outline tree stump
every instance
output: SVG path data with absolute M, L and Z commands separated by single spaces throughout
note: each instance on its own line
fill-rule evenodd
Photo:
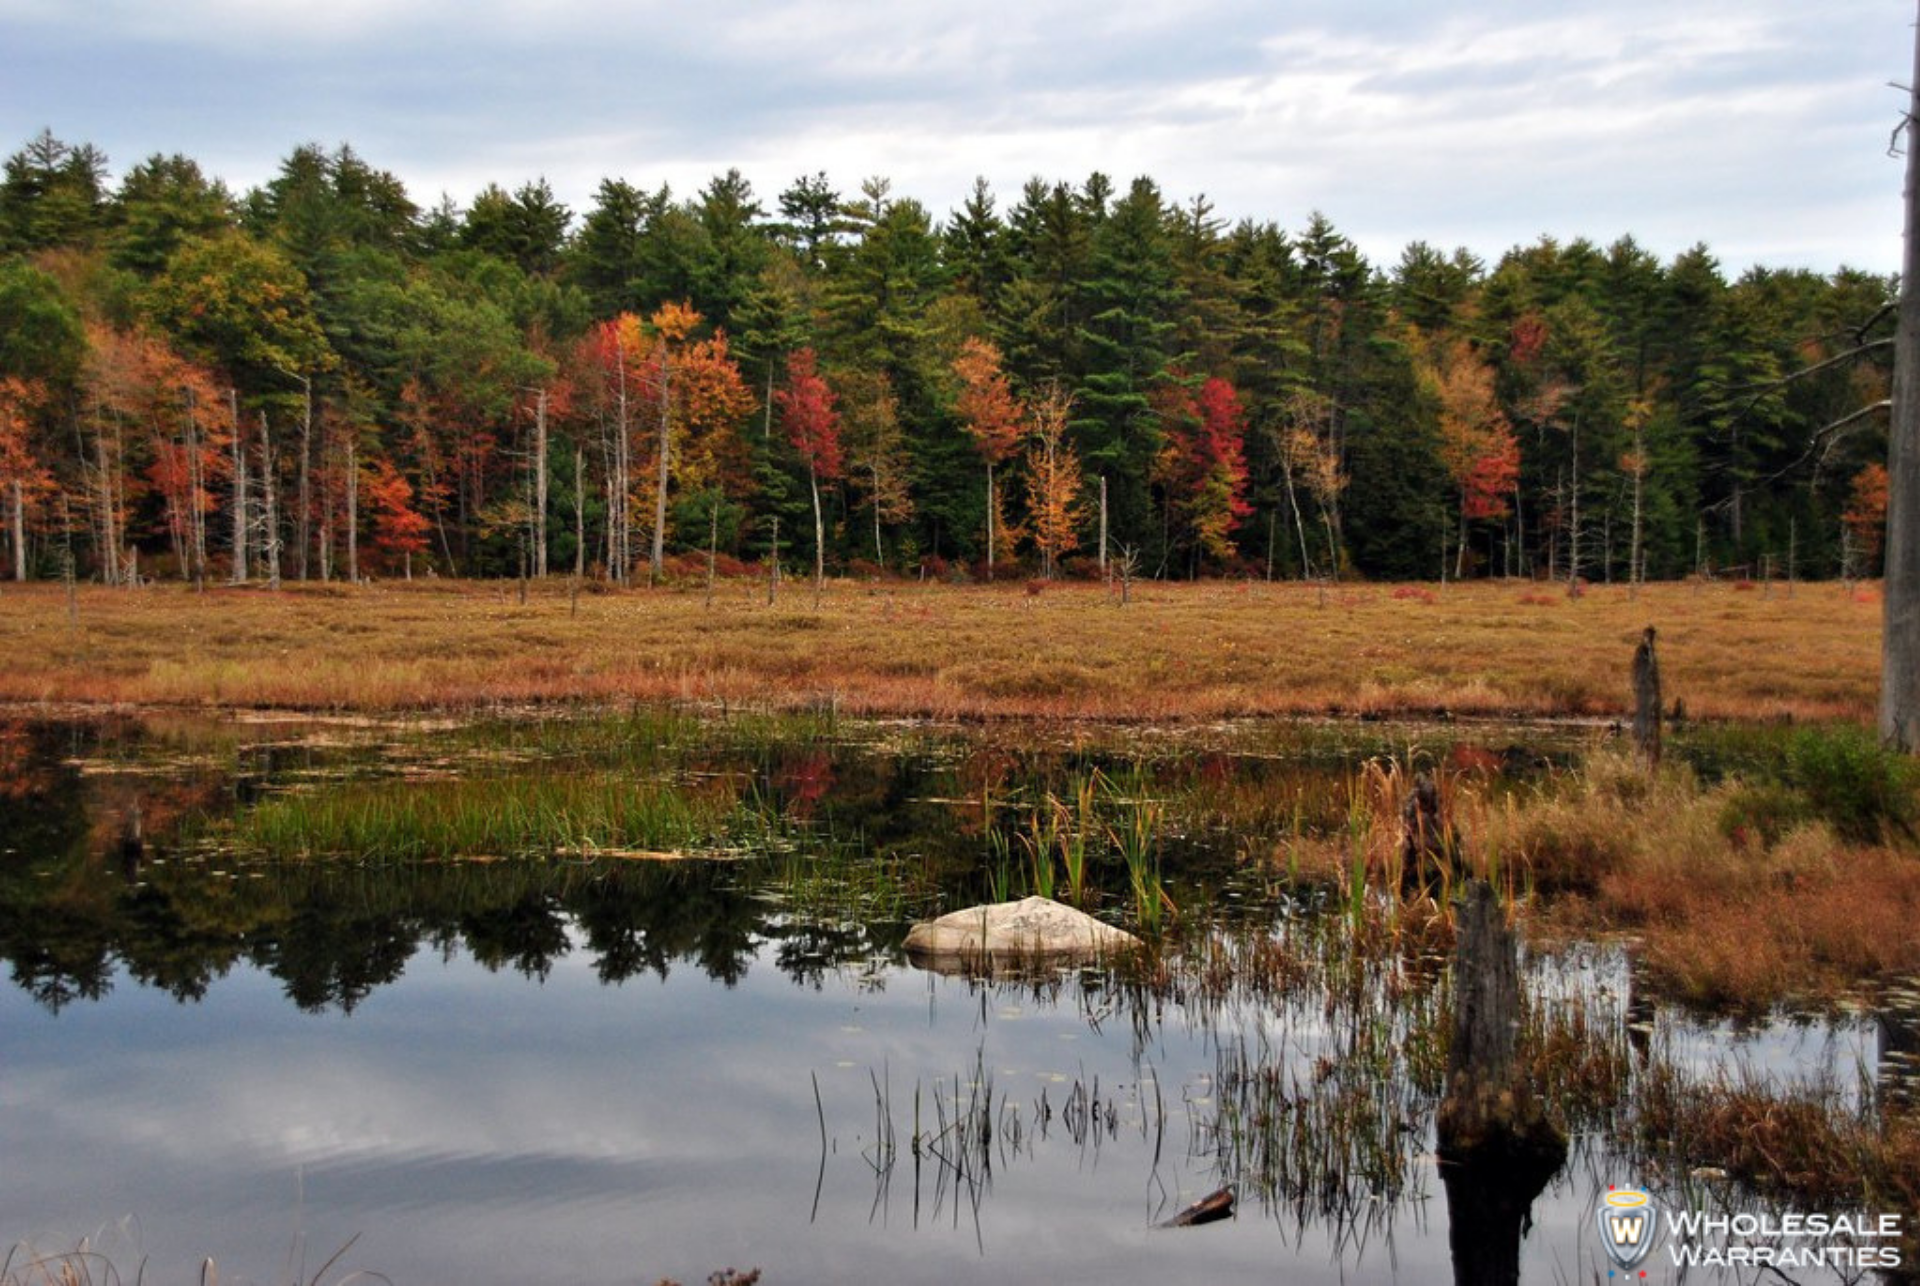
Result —
M 1437 1116 L 1438 1152 L 1449 1205 L 1450 1239 L 1457 1286 L 1507 1286 L 1519 1283 L 1519 1241 L 1533 1201 L 1566 1159 L 1566 1136 L 1546 1117 L 1517 1058 L 1521 997 L 1516 945 L 1495 891 L 1485 880 L 1475 880 L 1457 909 L 1453 1038 L 1447 1066 L 1447 1092 Z
M 1430 893 L 1442 886 L 1459 848 L 1457 832 L 1443 814 L 1438 786 L 1430 774 L 1422 772 L 1415 776 L 1412 788 L 1403 804 L 1403 836 L 1401 850 L 1401 877 L 1403 892 Z
M 1649 769 L 1657 768 L 1661 755 L 1661 735 L 1662 707 L 1659 667 L 1655 645 L 1656 628 L 1647 626 L 1633 657 L 1632 676 L 1635 705 L 1633 732 L 1636 748 Z

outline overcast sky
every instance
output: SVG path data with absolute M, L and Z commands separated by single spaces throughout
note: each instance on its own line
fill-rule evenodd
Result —
M 1627 232 L 1664 257 L 1704 240 L 1732 274 L 1751 264 L 1894 271 L 1900 234 L 1901 163 L 1886 154 L 1912 64 L 1914 6 L 1901 0 L 1172 0 L 544 0 L 0 0 L 0 147 L 12 152 L 41 129 L 104 149 L 115 172 L 154 152 L 185 152 L 239 191 L 264 181 L 298 143 L 350 144 L 373 165 L 396 172 L 422 206 L 544 176 L 578 215 L 604 176 L 692 195 L 715 173 L 739 167 L 768 207 L 795 176 L 823 169 L 842 193 L 879 174 L 944 218 L 981 174 L 1008 206 L 1027 178 L 1153 177 L 1175 202 L 1204 194 L 1224 217 L 1270 220 L 1295 230 L 1317 209 L 1385 265 L 1415 238 L 1493 257 L 1542 235 L 1609 241 Z

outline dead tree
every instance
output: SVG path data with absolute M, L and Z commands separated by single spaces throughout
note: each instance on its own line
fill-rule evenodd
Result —
M 1881 739 L 1907 752 L 1920 750 L 1920 520 L 1914 509 L 1920 504 L 1920 34 L 1917 30 L 1908 108 L 1895 138 L 1904 133 L 1906 145 L 1904 250 L 1897 314 L 1888 457 L 1888 503 L 1883 605 L 1882 680 L 1878 722 Z
M 1454 967 L 1454 1022 L 1447 1068 L 1446 1095 L 1437 1114 L 1438 1153 L 1449 1205 L 1450 1241 L 1457 1285 L 1483 1286 L 1518 1284 L 1521 1233 L 1530 1215 L 1531 1203 L 1565 1161 L 1568 1146 L 1563 1132 L 1547 1118 L 1519 1059 L 1518 1038 L 1522 1013 L 1522 997 L 1515 940 L 1495 891 L 1485 880 L 1475 880 L 1457 910 Z
M 1632 665 L 1632 677 L 1635 705 L 1633 732 L 1636 749 L 1649 769 L 1657 768 L 1661 757 L 1661 730 L 1662 708 L 1660 673 L 1655 644 L 1656 630 L 1648 625 L 1635 652 Z
M 1454 1023 L 1447 1070 L 1447 1092 L 1437 1117 L 1441 1156 L 1458 1160 L 1494 1156 L 1513 1164 L 1551 1160 L 1548 1176 L 1565 1156 L 1565 1137 L 1545 1116 L 1518 1061 L 1518 1035 L 1523 1011 L 1515 937 L 1496 892 L 1486 880 L 1474 880 L 1457 908 L 1454 966 Z
M 1443 814 L 1438 785 L 1429 773 L 1421 772 L 1415 776 L 1412 787 L 1402 807 L 1403 829 L 1401 864 L 1403 890 L 1425 895 L 1442 888 L 1450 877 L 1458 847 L 1458 833 Z

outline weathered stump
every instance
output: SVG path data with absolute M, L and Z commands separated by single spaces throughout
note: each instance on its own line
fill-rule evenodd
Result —
M 1632 672 L 1635 706 L 1633 733 L 1636 749 L 1649 768 L 1657 768 L 1661 755 L 1661 735 L 1662 709 L 1660 675 L 1655 643 L 1656 629 L 1648 625 L 1634 654 Z
M 1459 847 L 1457 832 L 1443 814 L 1438 786 L 1430 774 L 1422 772 L 1415 776 L 1412 788 L 1403 804 L 1403 835 L 1401 849 L 1402 890 L 1426 894 L 1443 886 Z
M 1507 1286 L 1519 1283 L 1519 1240 L 1533 1201 L 1566 1159 L 1565 1135 L 1548 1119 L 1518 1059 L 1521 995 L 1515 939 L 1494 891 L 1485 880 L 1475 880 L 1458 908 L 1456 924 L 1454 1024 L 1447 1070 L 1447 1092 L 1437 1115 L 1438 1152 L 1449 1203 L 1451 1246 L 1457 1286 Z

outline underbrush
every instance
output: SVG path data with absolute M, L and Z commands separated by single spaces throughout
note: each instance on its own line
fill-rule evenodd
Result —
M 1515 779 L 1490 763 L 1463 768 L 1431 765 L 1418 755 L 1375 760 L 1345 784 L 1346 816 L 1338 825 L 1300 825 L 1277 846 L 1272 861 L 1292 878 L 1338 889 L 1348 903 L 1373 890 L 1440 907 L 1465 876 L 1485 876 L 1518 908 L 1535 938 L 1557 942 L 1616 932 L 1630 937 L 1641 965 L 1665 991 L 1688 1002 L 1757 1011 L 1794 997 L 1824 1002 L 1870 988 L 1880 980 L 1920 969 L 1920 847 L 1914 840 L 1920 785 L 1912 764 L 1854 728 L 1811 728 L 1742 737 L 1736 764 L 1697 770 L 1683 754 L 1652 772 L 1618 743 L 1596 744 L 1577 765 Z M 1448 828 L 1444 850 L 1419 859 L 1408 854 L 1402 812 L 1417 761 L 1435 776 Z

